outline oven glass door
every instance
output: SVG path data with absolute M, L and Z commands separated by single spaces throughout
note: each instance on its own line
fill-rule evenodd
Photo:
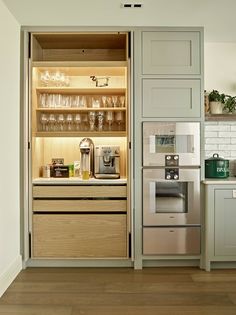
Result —
M 174 225 L 200 224 L 200 169 L 179 169 L 179 180 L 165 180 L 165 169 L 143 169 L 143 222 L 145 226 Z
M 198 122 L 182 122 L 178 123 L 168 122 L 143 122 L 143 166 L 165 166 L 165 159 L 166 155 L 179 155 L 179 166 L 200 166 L 200 126 Z

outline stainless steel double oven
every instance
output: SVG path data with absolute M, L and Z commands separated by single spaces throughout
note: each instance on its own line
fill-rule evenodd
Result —
M 144 122 L 143 125 L 143 254 L 153 255 L 158 254 L 164 254 L 168 255 L 177 254 L 200 254 L 200 123 L 196 122 Z

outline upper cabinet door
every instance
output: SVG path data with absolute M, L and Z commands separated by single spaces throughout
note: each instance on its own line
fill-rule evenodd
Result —
M 194 31 L 144 31 L 142 34 L 142 51 L 143 57 L 142 74 L 171 75 L 200 75 L 200 32 Z

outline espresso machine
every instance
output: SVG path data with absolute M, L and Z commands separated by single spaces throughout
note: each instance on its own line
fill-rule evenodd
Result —
M 94 170 L 94 146 L 93 141 L 89 138 L 85 138 L 83 139 L 82 139 L 79 145 L 80 149 L 80 155 L 81 153 L 80 160 L 80 170 L 82 179 L 88 179 L 93 176 Z
M 120 147 L 118 146 L 113 145 L 109 146 L 104 146 L 100 145 L 95 147 L 95 167 L 94 174 L 95 178 L 104 179 L 115 179 L 120 178 Z

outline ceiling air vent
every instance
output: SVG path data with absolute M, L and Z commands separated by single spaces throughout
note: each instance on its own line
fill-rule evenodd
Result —
M 121 8 L 142 8 L 143 6 L 143 2 L 137 1 L 126 1 L 121 3 Z

